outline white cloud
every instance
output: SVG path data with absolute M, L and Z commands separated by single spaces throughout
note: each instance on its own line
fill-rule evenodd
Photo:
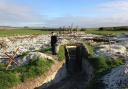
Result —
M 51 20 L 46 23 L 50 24 L 49 23 L 53 25 L 51 26 L 67 26 L 73 23 L 75 24 L 73 25 L 79 25 L 81 27 L 93 27 L 108 26 L 116 26 L 127 25 L 128 27 L 128 0 L 113 0 L 115 1 L 104 2 L 106 3 L 98 4 L 96 7 L 92 8 L 88 8 L 83 12 L 80 14 L 85 14 L 85 16 L 65 16 L 56 18 Z M 90 16 L 86 16 L 86 13 L 90 14 Z
M 40 21 L 40 18 L 38 17 L 42 17 L 40 15 L 36 14 L 36 11 L 32 10 L 34 9 L 28 6 L 26 6 L 15 4 L 14 3 L 9 1 L 10 0 L 1 0 L 0 3 L 0 25 L 6 24 L 4 25 L 8 24 L 6 25 L 11 24 L 20 24 L 24 22 L 26 23 L 29 22 L 27 23 L 31 22 L 35 22 Z
M 128 1 L 126 0 L 120 0 L 116 1 L 112 1 L 101 5 L 100 4 L 101 8 L 108 10 L 127 10 L 128 12 Z
M 68 26 L 72 24 L 72 22 L 75 26 L 86 27 L 91 27 L 108 26 L 115 26 L 124 25 L 128 25 L 128 0 L 114 0 L 100 4 L 92 8 L 88 8 L 84 10 L 86 11 L 81 12 L 81 14 L 85 14 L 85 16 L 75 16 L 75 12 L 73 16 L 67 16 L 57 17 L 50 19 L 47 17 L 43 15 L 40 15 L 40 13 L 35 11 L 34 9 L 29 6 L 24 6 L 26 5 L 20 6 L 22 5 L 15 4 L 12 2 L 8 2 L 12 0 L 0 0 L 0 25 L 9 24 L 13 25 L 17 24 L 22 25 L 28 24 L 30 25 L 34 24 L 38 25 L 43 24 L 46 26 L 52 26 L 56 27 L 63 26 Z M 87 14 L 89 15 L 86 15 Z

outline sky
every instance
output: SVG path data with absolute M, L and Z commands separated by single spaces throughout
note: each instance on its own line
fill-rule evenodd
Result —
M 73 24 L 74 28 L 75 26 L 82 27 L 95 27 L 114 26 L 128 26 L 128 0 L 0 0 L 0 26 L 5 26 L 9 25 L 10 26 L 32 26 L 51 27 L 57 27 L 68 26 L 72 24 Z

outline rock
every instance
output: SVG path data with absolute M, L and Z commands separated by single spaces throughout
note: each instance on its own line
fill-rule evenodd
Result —
M 16 37 L 6 38 L 8 37 L 4 38 L 2 38 L 0 39 L 4 41 L 3 45 L 5 45 L 7 49 L 5 50 L 9 53 L 10 53 L 16 50 L 16 48 L 19 48 L 19 50 L 17 54 L 18 55 L 20 55 L 25 52 L 30 51 L 28 52 L 39 50 L 43 50 L 41 49 L 49 46 L 51 45 L 49 45 L 50 41 L 50 37 L 47 35 L 41 35 L 33 37 L 28 36 L 24 37 L 20 36 L 22 37 Z M 4 51 L 2 48 L 0 51 L 0 57 L 1 59 L 4 55 L 3 51 L 4 53 Z
M 103 77 L 103 82 L 106 86 L 106 88 L 104 89 L 122 89 L 127 86 L 128 86 L 128 72 L 127 71 L 128 67 L 128 63 L 127 61 L 125 65 L 118 66 L 120 67 L 115 68 L 108 74 Z

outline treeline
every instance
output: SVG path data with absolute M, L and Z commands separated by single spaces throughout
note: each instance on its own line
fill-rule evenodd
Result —
M 128 31 L 128 26 L 124 26 L 120 27 L 101 27 L 97 30 L 102 31 Z
M 83 31 L 90 30 L 94 29 L 100 31 L 128 31 L 128 26 L 122 26 L 120 27 L 107 27 L 93 28 L 88 28 L 90 29 L 86 28 L 72 28 L 68 27 L 70 28 L 66 27 L 68 28 L 64 27 L 66 28 L 60 28 L 62 27 L 58 28 L 23 28 L 25 29 L 29 30 L 28 29 L 32 30 L 36 30 L 47 31 Z
M 35 28 L 37 29 L 33 28 L 30 30 L 35 30 L 48 31 L 86 31 L 86 28 Z

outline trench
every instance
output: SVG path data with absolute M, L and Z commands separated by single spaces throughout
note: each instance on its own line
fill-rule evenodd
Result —
M 62 67 L 62 68 L 59 69 L 57 74 L 56 75 L 54 79 L 47 83 L 37 88 L 34 89 L 86 89 L 86 87 L 87 87 L 89 83 L 92 78 L 93 74 L 93 69 L 89 63 L 86 59 L 88 58 L 88 54 L 86 48 L 81 44 L 73 44 L 65 46 L 65 62 Z

